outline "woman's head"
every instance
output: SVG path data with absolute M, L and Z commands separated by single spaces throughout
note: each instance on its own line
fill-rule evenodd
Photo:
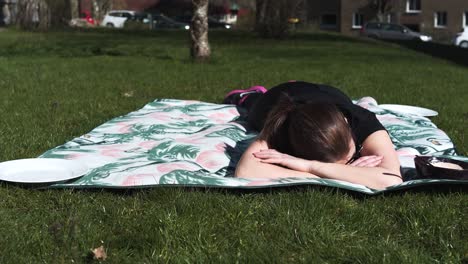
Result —
M 294 103 L 289 96 L 284 95 L 280 97 L 278 104 L 271 111 L 268 116 L 259 138 L 266 141 L 270 148 L 301 158 L 311 160 L 317 160 L 325 162 L 346 162 L 349 156 L 353 154 L 355 149 L 355 145 L 350 127 L 341 111 L 333 104 L 328 103 L 298 104 Z

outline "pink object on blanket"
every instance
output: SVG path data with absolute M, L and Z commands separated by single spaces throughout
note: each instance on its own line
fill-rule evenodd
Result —
M 265 87 L 256 85 L 258 86 L 253 86 L 247 89 L 241 89 L 233 90 L 227 94 L 226 93 L 225 99 L 235 94 L 249 93 L 256 92 L 260 93 L 264 93 L 268 90 Z M 243 96 L 239 101 L 237 104 L 240 105 L 246 100 L 247 96 Z
M 258 91 L 262 93 L 264 93 L 268 90 L 265 87 L 261 86 L 254 86 L 244 91 L 245 92 Z M 243 96 L 239 102 L 239 104 L 241 104 L 246 100 L 248 96 L 244 96 L 244 98 Z

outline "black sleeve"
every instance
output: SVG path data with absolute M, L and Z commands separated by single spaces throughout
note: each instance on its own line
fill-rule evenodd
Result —
M 377 131 L 382 130 L 386 130 L 380 122 L 379 122 L 374 113 L 355 104 L 346 106 L 343 112 L 347 118 L 356 139 L 358 145 L 362 145 L 368 136 Z

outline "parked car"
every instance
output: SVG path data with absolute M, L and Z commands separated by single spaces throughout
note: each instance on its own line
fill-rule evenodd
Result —
M 144 23 L 148 23 L 150 21 L 147 19 L 147 15 L 148 14 L 129 10 L 112 10 L 107 13 L 101 23 L 101 27 L 102 26 L 113 28 L 123 28 L 127 20 L 132 20 L 139 21 Z
M 468 28 L 465 28 L 464 31 L 461 32 L 457 34 L 453 41 L 454 45 L 464 48 L 468 48 Z
M 361 35 L 369 37 L 378 39 L 391 40 L 416 40 L 425 42 L 432 41 L 432 37 L 427 35 L 422 34 L 418 32 L 413 31 L 410 29 L 404 26 L 396 24 L 386 23 L 371 22 L 364 25 L 361 30 Z
M 208 25 L 209 29 L 215 28 L 230 29 L 234 26 L 233 25 L 228 23 L 222 22 L 212 17 L 208 17 Z M 177 21 L 189 24 L 191 24 L 191 21 L 192 17 L 190 16 L 179 16 L 175 18 Z
M 182 29 L 189 30 L 191 26 L 187 23 L 182 22 L 178 21 L 175 20 L 162 14 L 152 14 L 153 24 L 153 29 Z
M 69 23 L 70 26 L 75 27 L 93 27 L 97 25 L 98 24 L 96 20 L 92 17 L 89 11 L 86 11 L 82 12 L 79 18 L 75 18 L 70 20 Z
M 208 17 L 208 27 L 211 28 L 215 28 L 230 29 L 232 28 L 232 24 L 226 23 L 218 20 L 212 17 Z

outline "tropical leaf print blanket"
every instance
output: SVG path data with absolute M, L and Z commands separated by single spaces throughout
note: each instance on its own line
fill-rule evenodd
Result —
M 304 178 L 287 178 L 271 180 L 251 178 L 234 178 L 233 175 L 236 164 L 243 152 L 257 135 L 248 128 L 241 110 L 232 105 L 213 104 L 204 102 L 167 99 L 158 99 L 139 110 L 113 119 L 99 126 L 88 133 L 44 153 L 40 158 L 60 158 L 80 161 L 89 167 L 89 172 L 82 177 L 69 182 L 52 185 L 57 188 L 71 187 L 76 188 L 126 188 L 168 186 L 213 187 L 246 189 L 298 185 L 318 185 L 336 187 L 373 195 L 381 192 L 359 185 L 336 180 Z M 376 113 L 377 117 L 388 130 L 401 158 L 413 157 L 417 154 L 432 155 L 456 155 L 454 147 L 449 137 L 425 117 L 394 112 L 382 109 L 373 98 L 365 97 L 354 102 Z M 386 190 L 403 189 L 418 185 L 440 183 L 440 181 L 417 180 L 407 181 L 400 185 L 392 187 Z M 409 163 L 409 172 L 414 171 Z M 443 181 L 453 183 L 457 181 Z

